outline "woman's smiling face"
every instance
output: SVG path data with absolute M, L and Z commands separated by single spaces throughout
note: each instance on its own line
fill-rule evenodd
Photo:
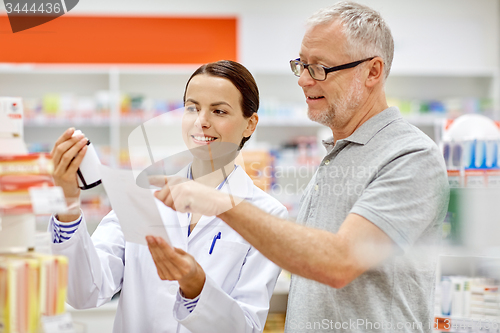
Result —
M 241 106 L 241 94 L 230 80 L 205 74 L 200 74 L 193 77 L 187 87 L 185 97 L 185 109 L 182 124 L 182 134 L 186 145 L 194 154 L 196 150 L 195 156 L 204 159 L 213 158 L 211 149 L 219 147 L 217 156 L 226 155 L 219 149 L 222 148 L 226 153 L 236 151 L 243 137 L 249 137 L 253 132 L 258 119 L 256 113 L 249 118 L 244 118 Z

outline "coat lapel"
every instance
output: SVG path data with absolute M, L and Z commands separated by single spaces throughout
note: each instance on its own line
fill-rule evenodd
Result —
M 253 183 L 249 176 L 246 173 L 241 166 L 237 166 L 235 170 L 231 173 L 227 181 L 220 190 L 222 192 L 228 193 L 235 196 L 246 199 L 251 199 L 252 195 Z M 196 237 L 196 235 L 206 231 L 206 230 L 214 227 L 222 221 L 214 216 L 202 216 L 196 226 L 193 230 L 187 242 L 189 242 Z M 187 219 L 187 213 L 186 215 L 186 221 Z M 187 234 L 187 228 L 186 230 L 186 236 Z

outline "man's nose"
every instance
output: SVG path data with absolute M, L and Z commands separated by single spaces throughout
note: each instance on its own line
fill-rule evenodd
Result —
M 314 84 L 316 80 L 314 80 L 311 76 L 309 72 L 309 70 L 304 68 L 298 80 L 298 82 L 299 86 L 303 87 L 312 85 Z

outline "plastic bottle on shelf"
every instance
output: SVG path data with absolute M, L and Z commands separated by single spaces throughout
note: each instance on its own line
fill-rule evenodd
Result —
M 443 276 L 441 282 L 441 313 L 446 316 L 448 316 L 451 314 L 452 298 L 452 285 L 451 280 L 448 276 Z

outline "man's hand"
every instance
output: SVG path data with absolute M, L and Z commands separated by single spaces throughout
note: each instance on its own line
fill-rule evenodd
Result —
M 150 252 L 152 255 L 159 277 L 163 280 L 177 280 L 184 296 L 191 299 L 196 297 L 202 292 L 206 277 L 203 269 L 192 256 L 181 249 L 172 247 L 160 237 L 148 236 L 146 238 Z
M 157 177 L 149 181 L 154 185 L 158 185 L 162 182 L 165 184 L 161 190 L 154 193 L 155 197 L 171 208 L 180 212 L 198 213 L 207 216 L 216 216 L 232 208 L 243 200 L 223 192 L 218 191 L 209 187 L 188 179 L 179 177 L 163 177 L 163 180 L 159 180 Z

